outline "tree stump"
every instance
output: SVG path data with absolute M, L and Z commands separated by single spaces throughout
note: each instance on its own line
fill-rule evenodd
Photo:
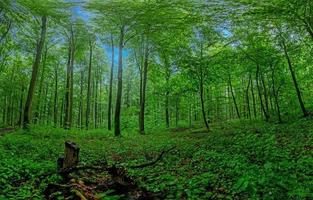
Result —
M 78 165 L 79 159 L 79 151 L 80 149 L 78 145 L 73 142 L 67 141 L 65 143 L 64 157 L 63 164 L 63 169 L 67 169 L 69 168 L 76 167 Z

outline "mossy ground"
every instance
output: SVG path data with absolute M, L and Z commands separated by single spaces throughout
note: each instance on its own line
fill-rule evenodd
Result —
M 155 165 L 141 169 L 128 170 L 128 173 L 142 186 L 153 192 L 161 192 L 166 195 L 166 199 L 313 199 L 313 123 L 312 119 L 304 119 L 284 124 L 273 124 L 255 121 L 237 121 L 218 124 L 214 124 L 210 133 L 206 133 L 201 129 L 186 129 L 167 131 L 155 131 L 142 135 L 134 133 L 124 133 L 123 137 L 119 138 L 114 137 L 112 133 L 103 130 L 91 131 L 67 131 L 46 127 L 32 127 L 29 132 L 18 131 L 0 136 L 0 199 L 43 199 L 42 192 L 48 182 L 56 181 L 60 179 L 56 174 L 42 181 L 39 187 L 35 187 L 34 183 L 39 175 L 56 169 L 56 160 L 63 152 L 64 140 L 70 140 L 79 144 L 81 148 L 80 156 L 82 164 L 99 163 L 106 158 L 110 164 L 117 164 L 125 167 L 147 162 L 157 156 L 162 150 L 175 146 L 174 150 L 166 154 L 162 160 Z M 103 196 L 103 199 L 118 199 L 118 197 Z

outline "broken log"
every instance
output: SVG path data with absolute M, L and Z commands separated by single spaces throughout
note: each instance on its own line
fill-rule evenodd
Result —
M 72 168 L 77 166 L 79 161 L 79 151 L 80 149 L 78 145 L 73 142 L 67 141 L 65 143 L 64 157 L 63 164 L 63 169 Z

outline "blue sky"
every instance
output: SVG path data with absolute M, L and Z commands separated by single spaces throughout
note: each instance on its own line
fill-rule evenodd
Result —
M 87 24 L 88 22 L 92 16 L 93 15 L 89 12 L 83 9 L 81 5 L 77 5 L 72 8 L 73 17 L 74 19 L 78 17 L 83 19 Z M 101 46 L 105 52 L 107 56 L 110 65 L 111 62 L 111 58 L 112 52 L 111 44 L 102 44 Z M 118 49 L 116 46 L 114 49 L 115 52 L 114 61 L 116 65 L 118 62 Z M 128 54 L 128 52 L 129 51 L 125 50 L 123 52 L 123 57 L 124 59 L 127 58 Z

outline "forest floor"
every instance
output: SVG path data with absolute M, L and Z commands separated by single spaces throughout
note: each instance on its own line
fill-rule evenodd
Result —
M 281 124 L 273 124 L 261 122 L 236 121 L 219 124 L 214 124 L 210 133 L 206 133 L 201 129 L 177 129 L 159 132 L 152 132 L 145 135 L 127 134 L 120 138 L 113 137 L 111 133 L 99 130 L 86 132 L 68 131 L 43 127 L 32 128 L 27 134 L 20 130 L 0 137 L 0 199 L 44 199 L 43 192 L 48 183 L 60 181 L 60 177 L 56 175 L 39 177 L 47 172 L 56 171 L 56 160 L 63 152 L 64 141 L 69 140 L 73 141 L 80 145 L 80 161 L 82 165 L 99 164 L 106 159 L 110 165 L 115 164 L 128 169 L 127 174 L 143 188 L 154 193 L 162 193 L 164 199 L 313 199 L 313 119 L 302 119 L 293 122 Z M 175 148 L 163 155 L 162 159 L 154 165 L 138 169 L 130 169 L 128 166 L 149 162 L 157 157 L 163 149 Z M 109 191 L 104 191 L 98 194 L 99 199 L 119 199 L 120 196 L 108 195 Z M 40 184 L 36 183 L 40 178 Z

